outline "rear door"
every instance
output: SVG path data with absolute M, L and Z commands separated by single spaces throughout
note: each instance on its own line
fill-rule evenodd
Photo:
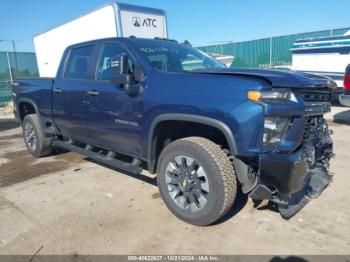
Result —
M 125 53 L 129 58 L 129 64 L 132 69 L 135 63 L 131 53 L 122 45 L 118 43 L 107 43 L 102 45 L 95 74 L 95 80 L 89 82 L 87 88 L 87 97 L 89 124 L 91 132 L 94 136 L 97 145 L 122 153 L 130 155 L 140 155 L 140 138 L 143 107 L 143 96 L 139 95 L 135 97 L 128 96 L 122 86 L 116 86 L 109 80 L 112 76 L 111 65 L 111 60 Z
M 88 45 L 84 46 L 81 46 L 71 49 L 65 62 L 62 75 L 56 78 L 52 92 L 52 109 L 54 122 L 63 135 L 84 141 L 88 138 L 88 123 L 86 102 L 87 90 L 87 82 L 91 77 L 91 71 L 95 49 L 95 45 Z

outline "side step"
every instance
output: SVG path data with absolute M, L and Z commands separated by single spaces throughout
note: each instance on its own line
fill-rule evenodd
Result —
M 66 142 L 59 140 L 55 140 L 51 143 L 55 146 L 65 149 L 69 151 L 73 151 L 84 155 L 92 159 L 105 164 L 125 171 L 134 174 L 139 174 L 143 171 L 141 167 L 139 167 L 141 161 L 134 159 L 132 163 L 125 162 L 114 158 L 115 154 L 115 153 L 109 151 L 107 155 L 105 155 L 91 151 L 94 147 L 90 145 L 86 145 L 85 148 L 80 147 L 73 144 L 71 140 L 70 140 Z

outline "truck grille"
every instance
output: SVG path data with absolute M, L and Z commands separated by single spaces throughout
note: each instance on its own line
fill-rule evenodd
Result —
M 304 142 L 311 142 L 323 140 L 327 137 L 329 137 L 329 133 L 328 129 L 327 124 L 323 116 L 309 116 L 307 117 L 306 118 L 306 122 L 303 139 Z
M 331 100 L 331 92 L 327 91 L 315 91 L 307 90 L 303 90 L 301 91 L 295 91 L 294 93 L 300 97 L 306 102 L 330 102 Z
M 317 117 L 306 117 L 306 121 L 304 134 L 303 139 L 306 142 L 315 140 L 317 132 L 316 132 L 318 127 L 321 126 L 321 117 L 315 116 Z
M 325 88 L 316 89 L 316 90 L 311 88 L 307 89 L 297 90 L 293 90 L 294 94 L 305 102 L 305 114 L 308 115 L 322 115 L 326 113 L 330 112 L 331 107 L 331 103 L 330 105 L 332 95 L 331 91 L 329 88 L 325 87 Z
M 305 93 L 301 95 L 301 96 L 304 101 L 311 102 L 325 102 L 330 101 L 330 96 L 329 94 L 315 93 Z
M 306 102 L 305 105 L 305 114 L 308 115 L 322 115 L 331 111 L 331 104 L 328 102 Z

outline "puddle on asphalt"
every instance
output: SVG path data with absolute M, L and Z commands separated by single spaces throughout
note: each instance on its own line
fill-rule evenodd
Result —
M 84 160 L 84 156 L 78 154 L 70 152 L 54 156 L 48 161 L 34 163 L 37 159 L 31 156 L 26 150 L 21 150 L 23 151 L 10 152 L 1 156 L 9 160 L 9 161 L 5 163 L 0 166 L 0 187 L 5 187 L 21 182 L 43 175 L 64 170 Z
M 3 131 L 17 128 L 21 125 L 15 121 L 11 119 L 0 119 L 0 131 Z

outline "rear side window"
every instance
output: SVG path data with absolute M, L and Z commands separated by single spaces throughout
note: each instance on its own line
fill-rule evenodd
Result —
M 76 48 L 71 50 L 68 62 L 66 66 L 66 68 L 64 78 L 67 79 L 87 79 L 88 77 L 89 70 L 88 69 L 91 62 L 93 50 L 94 46 L 86 46 L 84 47 Z

